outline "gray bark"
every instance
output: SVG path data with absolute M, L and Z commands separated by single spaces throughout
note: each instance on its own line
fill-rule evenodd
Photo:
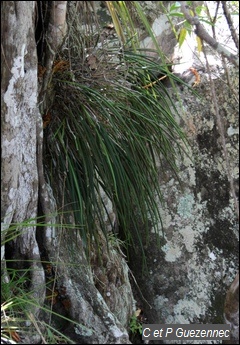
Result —
M 26 222 L 27 226 L 21 226 L 20 233 L 14 240 L 14 258 L 19 259 L 31 260 L 31 290 L 36 301 L 43 302 L 44 296 L 44 272 L 42 267 L 39 263 L 40 257 L 39 251 L 35 236 L 38 199 L 38 176 L 36 156 L 37 144 L 36 123 L 40 116 L 37 105 L 38 88 L 37 81 L 37 59 L 34 36 L 34 11 L 35 1 L 17 2 L 7 2 L 1 2 L 2 12 L 2 81 L 1 85 L 2 103 L 2 183 L 2 194 L 1 198 L 3 226 L 3 240 L 11 224 Z

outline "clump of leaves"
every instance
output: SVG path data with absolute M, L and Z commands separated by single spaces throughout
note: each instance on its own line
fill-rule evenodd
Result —
M 79 25 L 73 25 L 60 59 L 67 62 L 64 68 L 54 69 L 53 84 L 55 92 L 55 100 L 51 110 L 52 122 L 46 130 L 46 134 L 50 168 L 55 185 L 59 190 L 59 183 L 64 186 L 65 204 L 73 211 L 75 223 L 82 226 L 81 235 L 87 250 L 91 240 L 98 242 L 98 232 L 96 226 L 96 219 L 107 238 L 107 232 L 104 221 L 104 214 L 108 211 L 104 202 L 105 195 L 111 200 L 122 237 L 130 245 L 137 240 L 143 248 L 142 235 L 139 230 L 139 224 L 144 225 L 146 237 L 150 228 L 159 223 L 160 216 L 158 200 L 161 199 L 161 187 L 158 176 L 159 165 L 163 170 L 167 165 L 176 171 L 175 158 L 186 143 L 186 139 L 176 120 L 177 113 L 168 90 L 160 80 L 162 76 L 167 79 L 177 80 L 175 76 L 171 74 L 166 64 L 160 65 L 147 57 L 147 52 L 131 48 L 131 42 L 122 46 L 114 36 L 109 40 L 93 33 L 90 40 L 88 31 L 87 38 Z M 84 42 L 92 42 L 83 46 Z

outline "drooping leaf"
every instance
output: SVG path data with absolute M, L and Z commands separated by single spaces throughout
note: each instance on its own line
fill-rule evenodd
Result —
M 143 249 L 143 243 L 147 240 L 150 229 L 161 222 L 159 203 L 162 198 L 158 174 L 159 164 L 170 167 L 176 172 L 175 158 L 187 143 L 185 135 L 180 128 L 176 119 L 177 111 L 168 90 L 163 83 L 166 79 L 173 83 L 180 80 L 170 72 L 163 55 L 161 65 L 148 57 L 146 50 L 136 48 L 131 39 L 125 41 L 125 46 L 119 49 L 119 43 L 115 38 L 109 45 L 107 40 L 99 39 L 102 43 L 102 47 L 94 50 L 95 68 L 90 68 L 89 61 L 84 52 L 92 47 L 83 47 L 82 42 L 90 42 L 95 47 L 94 37 L 100 37 L 93 33 L 93 37 L 87 39 L 78 22 L 74 23 L 79 17 L 68 15 L 72 18 L 71 33 L 63 60 L 70 57 L 69 68 L 53 74 L 53 85 L 55 92 L 55 101 L 51 110 L 52 120 L 46 129 L 47 133 L 47 154 L 52 174 L 49 178 L 58 191 L 60 183 L 63 189 L 65 205 L 63 212 L 72 212 L 77 229 L 80 233 L 86 250 L 90 249 L 89 242 L 98 243 L 99 227 L 107 239 L 106 217 L 111 220 L 110 210 L 106 205 L 106 197 L 111 204 L 116 215 L 119 234 L 127 243 L 132 245 L 137 241 Z M 134 3 L 137 12 L 156 44 L 158 54 L 162 54 L 149 24 L 138 3 Z M 128 13 L 122 6 L 126 21 Z M 140 232 L 140 227 L 145 228 L 144 235 Z
M 202 51 L 202 41 L 200 37 L 198 36 L 196 36 L 197 46 L 197 50 L 200 54 Z
M 178 39 L 179 47 L 181 47 L 185 40 L 187 34 L 187 30 L 184 26 L 180 31 Z

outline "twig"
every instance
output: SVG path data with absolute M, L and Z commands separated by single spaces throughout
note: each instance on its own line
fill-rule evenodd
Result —
M 233 23 L 232 18 L 228 10 L 227 3 L 226 1 L 221 1 L 223 10 L 224 12 L 225 18 L 226 18 L 233 41 L 235 44 L 237 49 L 239 50 L 239 40 L 237 36 L 236 31 L 235 31 Z
M 147 303 L 151 310 L 152 308 L 152 307 L 144 297 L 138 284 L 132 272 L 128 266 L 128 268 L 130 273 L 134 281 L 134 282 L 136 285 L 143 300 Z

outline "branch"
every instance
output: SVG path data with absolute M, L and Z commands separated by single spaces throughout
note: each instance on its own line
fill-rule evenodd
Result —
M 48 31 L 48 36 L 49 44 L 51 45 L 51 49 L 55 52 L 56 52 L 57 48 L 61 45 L 66 34 L 67 29 L 66 18 L 67 5 L 67 1 L 53 1 L 53 6 L 51 10 L 51 12 Z
M 186 1 L 181 1 L 181 10 L 184 15 L 185 19 L 192 25 L 195 26 L 195 34 L 209 45 L 220 54 L 227 58 L 227 59 L 237 67 L 239 66 L 239 60 L 238 56 L 233 54 L 228 50 L 224 47 L 211 36 L 208 33 L 204 27 L 200 22 L 197 16 L 191 16 L 187 9 L 188 7 Z
M 45 61 L 46 72 L 45 72 L 39 94 L 39 99 L 42 103 L 41 108 L 46 110 L 45 99 L 46 99 L 45 94 L 47 90 L 49 81 L 51 80 L 53 62 L 55 58 L 58 49 L 62 43 L 67 31 L 66 15 L 67 9 L 67 1 L 53 1 L 50 16 L 48 29 L 47 34 L 47 43 Z
M 233 23 L 232 18 L 228 10 L 227 3 L 226 5 L 226 1 L 221 1 L 223 10 L 224 12 L 225 17 L 227 21 L 231 34 L 233 40 L 235 44 L 237 49 L 239 50 L 239 40 L 237 36 L 236 31 L 235 31 Z

